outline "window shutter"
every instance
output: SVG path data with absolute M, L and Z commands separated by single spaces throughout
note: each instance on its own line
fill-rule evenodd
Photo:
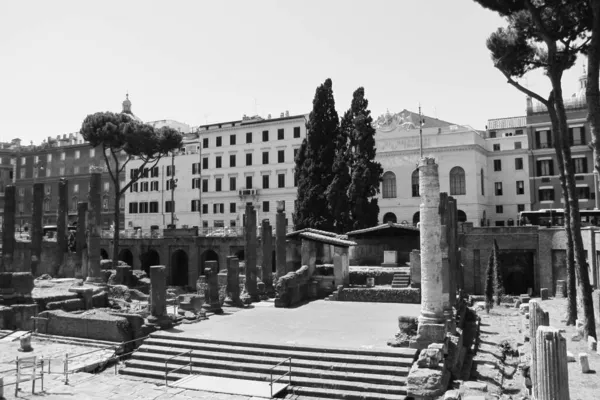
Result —
M 536 148 L 540 148 L 541 147 L 540 138 L 540 131 L 535 131 L 535 136 Z
M 550 160 L 548 161 L 549 165 L 549 175 L 554 175 L 553 162 L 553 160 Z
M 537 176 L 542 176 L 542 167 L 541 169 L 542 162 L 538 160 L 536 163 L 537 165 Z

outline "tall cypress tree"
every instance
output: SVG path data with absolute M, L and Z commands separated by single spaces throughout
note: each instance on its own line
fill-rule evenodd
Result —
M 496 297 L 496 304 L 500 306 L 502 296 L 504 295 L 504 290 L 502 273 L 499 256 L 499 247 L 496 240 L 494 238 L 493 247 L 494 263 L 493 267 L 494 271 L 494 294 Z
M 348 110 L 343 116 L 338 134 L 335 140 L 336 148 L 336 153 L 333 165 L 333 179 L 328 188 L 327 197 L 329 204 L 329 209 L 334 219 L 334 223 L 335 231 L 341 233 L 347 231 L 350 227 L 350 213 L 348 191 L 351 181 L 350 171 L 351 155 L 349 149 L 349 138 L 352 134 L 353 128 L 353 119 L 351 110 Z
M 379 190 L 383 172 L 381 164 L 375 161 L 376 152 L 374 135 L 376 131 L 372 124 L 371 112 L 368 108 L 368 101 L 365 97 L 363 87 L 359 87 L 354 93 L 350 111 L 352 115 L 352 122 L 353 128 L 350 135 L 351 163 L 351 182 L 348 190 L 351 218 L 351 229 L 361 229 L 377 225 L 379 210 L 378 202 L 375 197 Z
M 492 249 L 488 261 L 486 272 L 485 289 L 484 288 L 486 311 L 489 313 L 490 308 L 493 308 L 494 302 L 493 295 L 494 297 L 494 274 L 494 249 Z
M 335 108 L 331 79 L 328 78 L 324 83 L 317 88 L 313 102 L 313 108 L 307 124 L 307 133 L 306 144 L 303 155 L 299 155 L 296 159 L 296 171 L 298 171 L 298 195 L 294 218 L 296 230 L 308 227 L 332 231 L 335 225 L 333 217 L 328 206 L 327 190 L 333 179 L 333 165 L 336 154 L 336 139 L 339 128 L 339 118 Z

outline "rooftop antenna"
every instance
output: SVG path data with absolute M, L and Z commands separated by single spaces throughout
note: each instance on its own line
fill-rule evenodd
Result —
M 423 157 L 423 142 L 422 131 L 422 127 L 425 121 L 424 120 L 422 117 L 421 109 L 421 105 L 419 102 L 419 132 L 420 152 L 420 159 L 424 158 Z
M 258 110 L 257 112 L 258 107 L 258 103 L 256 98 L 254 98 L 254 115 L 258 115 Z

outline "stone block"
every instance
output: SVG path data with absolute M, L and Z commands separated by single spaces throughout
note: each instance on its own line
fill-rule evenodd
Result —
M 15 293 L 19 295 L 30 296 L 32 291 L 34 287 L 34 279 L 32 274 L 28 272 L 13 272 L 12 275 L 11 284 L 15 291 Z
M 467 381 L 463 383 L 463 386 L 467 389 L 472 390 L 476 390 L 484 392 L 487 392 L 488 388 L 486 383 L 473 381 Z
M 540 296 L 542 301 L 544 300 L 548 300 L 549 296 L 548 289 L 546 288 L 541 288 L 540 291 Z
M 525 304 L 529 302 L 531 298 L 531 295 L 529 294 L 521 294 L 520 297 L 519 297 L 522 303 Z
M 0 304 L 0 329 L 7 330 L 11 330 L 13 329 L 14 321 L 14 312 L 12 308 L 13 307 L 1 306 Z
M 38 308 L 37 304 L 21 304 L 17 305 L 13 305 L 12 307 L 14 314 L 14 318 L 15 328 L 18 330 L 24 330 L 29 331 L 33 330 L 34 322 L 31 317 L 37 316 L 38 312 Z
M 417 317 L 407 316 L 399 316 L 398 319 L 398 326 L 400 331 L 404 333 L 409 333 L 409 332 L 413 333 L 417 331 L 418 325 L 418 321 Z
M 521 300 L 517 299 L 516 301 L 515 299 L 514 307 L 518 309 L 520 309 L 520 307 L 522 304 Z
M 461 400 L 462 398 L 461 394 L 459 390 L 450 390 L 446 392 L 444 396 L 444 400 Z
M 567 296 L 566 284 L 566 280 L 557 280 L 556 282 L 556 286 L 555 297 L 558 298 L 563 298 Z
M 574 362 L 576 361 L 573 353 L 569 351 L 567 351 L 567 362 Z
M 588 349 L 591 351 L 597 351 L 597 342 L 595 338 L 591 336 L 588 336 Z
M 529 313 L 529 306 L 528 302 L 526 303 L 524 303 L 519 306 L 519 310 L 520 314 L 524 315 L 528 315 Z
M 578 358 L 579 358 L 579 362 L 581 369 L 582 373 L 589 373 L 590 371 L 589 362 L 587 353 L 579 353 Z
M 449 371 L 443 368 L 434 369 L 424 368 L 419 368 L 414 364 L 413 364 L 406 380 L 407 384 L 406 388 L 408 396 L 411 396 L 417 398 L 425 398 L 441 396 L 446 391 L 450 375 Z

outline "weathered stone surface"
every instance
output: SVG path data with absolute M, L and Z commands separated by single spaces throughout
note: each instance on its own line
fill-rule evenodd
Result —
M 576 361 L 573 353 L 569 351 L 567 351 L 567 362 L 574 362 Z
M 101 228 L 101 208 L 102 204 L 101 193 L 101 172 L 92 172 L 90 178 L 90 186 L 88 194 L 87 230 L 88 234 L 87 239 L 87 266 L 88 274 L 86 282 L 93 284 L 105 284 L 101 274 L 100 261 L 101 257 L 100 252 Z
M 246 205 L 245 222 L 245 237 L 246 241 L 245 246 L 245 273 L 246 277 L 245 282 L 245 289 L 251 301 L 260 301 L 257 289 L 257 248 L 258 244 L 257 237 L 257 220 L 256 211 L 252 205 Z
M 582 373 L 589 373 L 590 371 L 589 362 L 587 353 L 579 353 L 578 356 L 579 362 L 581 369 Z
M 540 297 L 542 301 L 544 300 L 548 300 L 549 296 L 549 292 L 547 288 L 541 288 L 540 291 Z
M 29 352 L 33 350 L 33 349 L 31 345 L 31 333 L 26 333 L 28 334 L 23 335 L 19 338 L 20 340 L 20 347 L 19 351 L 25 352 Z
M 31 230 L 31 253 L 32 257 L 31 264 L 31 271 L 34 276 L 37 276 L 37 270 L 41 257 L 43 232 L 42 225 L 44 193 L 44 184 L 38 182 L 33 184 L 33 204 Z
M 3 261 L 0 265 L 0 272 L 8 270 L 9 266 L 4 264 L 5 262 L 11 264 L 13 259 L 15 244 L 15 229 L 16 223 L 15 219 L 16 213 L 16 190 L 14 185 L 9 185 L 5 187 L 4 196 L 4 209 L 2 225 L 2 243 L 3 247 L 2 249 Z
M 421 258 L 419 250 L 412 250 L 410 254 L 410 275 L 411 287 L 420 288 L 421 284 Z
M 161 326 L 161 328 L 171 327 L 172 323 L 171 319 L 168 317 L 166 309 L 166 299 L 167 295 L 166 290 L 166 270 L 165 266 L 151 266 L 150 269 L 151 289 L 150 294 L 150 308 L 151 314 L 148 318 L 148 322 L 152 324 Z
M 521 302 L 524 304 L 528 303 L 530 301 L 531 297 L 529 294 L 521 294 L 520 297 Z
M 223 312 L 220 302 L 219 297 L 218 272 L 217 261 L 206 261 L 205 274 L 207 281 L 207 293 L 205 301 L 204 308 L 216 314 L 222 314 Z
M 595 338 L 591 336 L 588 336 L 588 349 L 591 351 L 596 351 L 597 349 L 597 342 Z
M 87 260 L 87 248 L 86 235 L 87 223 L 86 219 L 87 209 L 87 202 L 78 202 L 77 207 L 77 221 L 76 242 L 77 266 L 81 269 L 77 277 L 82 277 L 84 278 L 88 276 L 87 271 L 88 271 Z
M 558 298 L 563 298 L 567 296 L 566 284 L 566 280 L 557 280 L 556 282 L 556 286 L 555 297 Z
M 550 400 L 569 399 L 569 386 L 567 360 L 566 340 L 556 328 L 545 326 L 540 326 L 537 331 L 535 338 L 537 351 L 534 361 L 536 363 L 535 376 L 533 376 L 533 394 L 537 400 Z
M 55 249 L 55 256 L 53 268 L 54 274 L 59 271 L 64 259 L 64 255 L 68 250 L 67 223 L 68 213 L 68 182 L 65 178 L 60 178 L 58 184 L 58 198 L 57 233 L 56 231 L 57 239 L 57 245 Z
M 519 310 L 520 314 L 524 315 L 525 314 L 529 314 L 529 304 L 527 303 L 523 303 L 519 306 Z
M 444 395 L 444 400 L 461 400 L 462 398 L 462 397 L 459 390 L 448 390 Z
M 291 272 L 286 269 L 287 267 L 286 252 L 286 224 L 285 205 L 284 201 L 277 201 L 276 230 L 276 267 L 278 277 L 284 276 L 288 272 Z
M 418 358 L 415 364 L 420 368 L 437 368 L 440 362 L 443 358 L 443 353 L 439 348 L 435 348 L 430 345 L 427 349 L 423 349 L 420 353 Z
M 273 261 L 273 245 L 272 228 L 268 220 L 263 220 L 261 226 L 261 239 L 262 253 L 261 278 L 262 282 L 266 285 L 268 291 L 272 291 L 273 283 L 272 275 Z
M 409 372 L 407 379 L 407 384 L 406 388 L 408 395 L 417 398 L 426 398 L 430 397 L 441 396 L 446 390 L 450 376 L 449 372 L 442 368 L 435 369 L 423 368 L 419 368 L 414 363 Z
M 482 382 L 472 381 L 467 381 L 463 383 L 464 387 L 471 390 L 476 390 L 484 392 L 487 392 L 488 388 L 486 383 Z
M 334 249 L 333 261 L 334 267 L 334 284 L 337 286 L 342 285 L 348 287 L 350 283 L 349 262 L 349 255 L 348 248 L 335 246 Z
M 239 307 L 244 306 L 240 298 L 239 266 L 239 261 L 237 257 L 233 256 L 227 256 L 227 296 L 225 302 L 230 305 Z

